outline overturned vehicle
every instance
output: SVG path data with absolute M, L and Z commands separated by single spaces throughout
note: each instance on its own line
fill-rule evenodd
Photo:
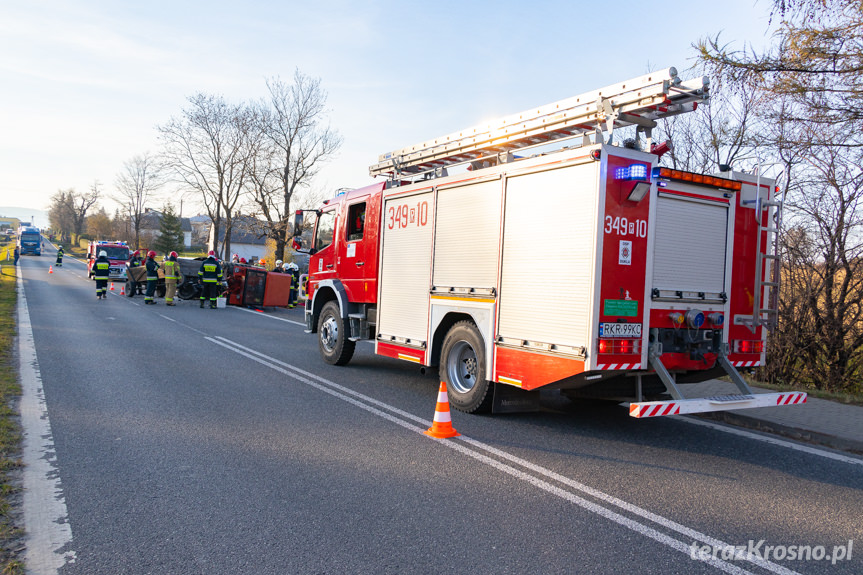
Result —
M 177 298 L 184 300 L 199 299 L 202 291 L 202 283 L 198 274 L 204 257 L 199 258 L 177 258 L 181 275 L 182 276 L 177 288 Z M 133 294 L 134 283 L 138 283 L 138 290 L 146 289 L 146 269 L 144 265 L 127 269 L 127 279 L 125 289 L 126 293 L 130 298 Z M 164 271 L 161 266 L 158 271 L 158 278 L 155 293 L 157 297 L 163 298 L 166 293 Z

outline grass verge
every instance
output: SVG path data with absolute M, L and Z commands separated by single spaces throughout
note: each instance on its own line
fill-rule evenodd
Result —
M 23 561 L 24 548 L 23 539 L 23 519 L 20 514 L 20 500 L 21 490 L 19 478 L 22 463 L 20 457 L 22 440 L 17 405 L 21 393 L 14 350 L 16 330 L 16 319 L 15 312 L 17 301 L 15 268 L 10 261 L 6 261 L 6 246 L 0 249 L 0 263 L 2 267 L 0 274 L 0 573 L 7 575 L 16 575 L 25 573 Z
M 743 379 L 751 386 L 782 392 L 792 391 L 805 392 L 811 397 L 833 401 L 840 403 L 851 405 L 863 406 L 863 395 L 845 392 L 838 392 L 821 390 L 797 384 L 775 384 L 759 381 L 750 374 L 741 372 Z M 727 376 L 722 376 L 717 379 L 731 383 L 731 379 Z

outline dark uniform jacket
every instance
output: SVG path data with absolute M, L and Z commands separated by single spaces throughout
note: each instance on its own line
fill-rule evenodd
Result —
M 222 270 L 218 261 L 211 256 L 204 260 L 198 273 L 199 276 L 204 283 L 218 283 L 222 278 Z
M 93 267 L 93 276 L 95 280 L 103 280 L 107 281 L 109 278 L 109 274 L 110 262 L 108 258 L 103 256 L 99 256 L 95 261 Z
M 147 281 L 154 281 L 158 280 L 158 275 L 157 271 L 159 267 L 158 263 L 153 259 L 148 257 L 146 261 Z

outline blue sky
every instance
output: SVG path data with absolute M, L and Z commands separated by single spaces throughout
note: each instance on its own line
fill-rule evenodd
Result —
M 116 175 L 131 156 L 159 150 L 155 126 L 179 115 L 187 97 L 197 92 L 220 94 L 232 101 L 253 100 L 265 96 L 265 78 L 279 76 L 289 81 L 295 69 L 319 79 L 329 94 L 330 122 L 344 137 L 343 148 L 314 184 L 323 190 L 369 184 L 368 167 L 382 153 L 673 65 L 682 70 L 692 64 L 694 42 L 721 32 L 726 43 L 766 45 L 770 4 L 763 0 L 692 1 L 682 4 L 619 1 L 615 3 L 591 1 L 352 1 L 306 2 L 258 0 L 237 1 L 0 0 L 0 206 L 45 208 L 57 189 L 86 190 L 98 179 L 106 195 L 112 192 Z

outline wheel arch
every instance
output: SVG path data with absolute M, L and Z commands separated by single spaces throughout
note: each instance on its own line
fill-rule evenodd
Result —
M 320 315 L 323 308 L 329 301 L 337 301 L 343 321 L 348 319 L 348 299 L 346 291 L 341 281 L 337 280 L 322 280 L 316 287 L 312 300 L 311 309 L 306 309 L 306 316 L 311 315 L 310 322 L 308 318 L 306 323 L 311 333 L 317 332 L 317 326 Z
M 492 308 L 463 308 L 453 309 L 442 306 L 434 306 L 432 314 L 432 328 L 431 347 L 429 357 L 429 366 L 439 365 L 444 339 L 451 328 L 456 324 L 462 321 L 469 321 L 476 327 L 482 339 L 486 357 L 486 373 L 491 375 L 494 352 L 493 321 L 494 314 Z

